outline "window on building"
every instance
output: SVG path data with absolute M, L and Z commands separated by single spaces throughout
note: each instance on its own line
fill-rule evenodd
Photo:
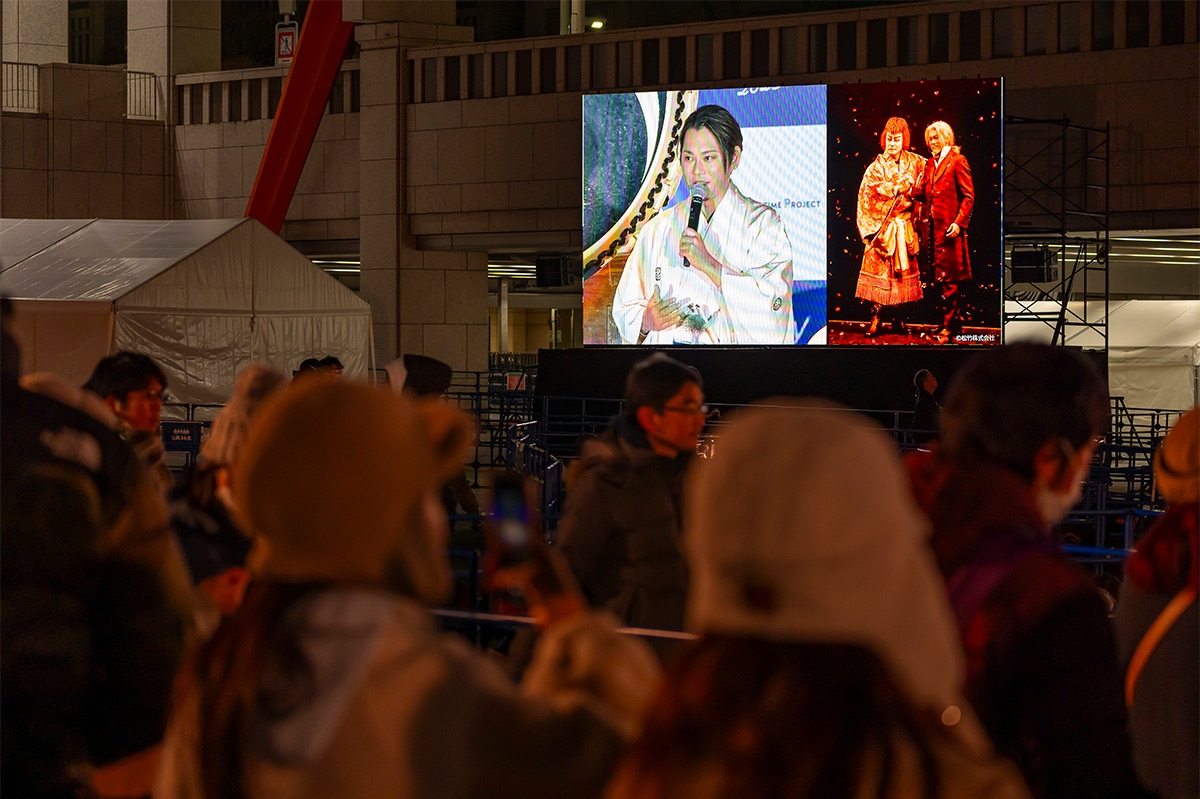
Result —
M 242 121 L 242 80 L 234 80 L 229 82 L 228 86 L 229 100 L 229 121 L 234 122 Z M 341 85 L 342 83 L 340 74 L 334 84 L 334 88 L 337 93 L 337 113 L 341 112 L 342 105 L 341 96 Z
M 1091 3 L 1092 19 L 1092 50 L 1108 50 L 1114 48 L 1114 4 L 1107 2 Z
M 730 31 L 723 34 L 722 74 L 724 79 L 734 79 L 743 77 L 741 73 L 741 31 Z
M 696 78 L 703 81 L 712 80 L 714 76 L 714 40 L 712 34 L 701 34 L 696 37 Z
M 262 81 L 253 79 L 248 81 L 247 85 L 248 97 L 248 110 L 247 119 L 251 121 L 263 119 L 262 98 Z
M 944 63 L 949 61 L 949 13 L 939 13 L 929 15 L 929 28 L 928 32 L 929 40 L 929 63 Z
M 422 102 L 433 102 L 438 100 L 437 91 L 437 59 L 433 58 L 422 59 L 422 89 L 423 91 Z
M 213 123 L 219 123 L 225 121 L 222 110 L 223 90 L 224 83 L 218 82 L 210 83 L 209 102 L 209 120 Z
M 1048 11 L 1046 5 L 1031 5 L 1025 7 L 1025 55 L 1038 55 L 1045 54 L 1047 50 L 1047 17 Z
M 642 54 L 642 68 L 641 85 L 656 85 L 660 83 L 659 73 L 660 69 L 660 39 L 654 38 L 641 40 Z
M 1144 47 L 1149 45 L 1149 2 L 1126 2 L 1126 47 Z
M 557 51 L 553 48 L 543 48 L 538 51 L 540 88 L 541 93 L 552 93 L 557 91 Z
M 631 87 L 633 82 L 633 41 L 623 41 L 616 44 L 616 79 L 618 87 Z
M 468 80 L 468 97 L 471 99 L 479 99 L 483 98 L 485 93 L 484 72 L 484 55 L 483 53 L 469 55 L 467 60 Z
M 509 54 L 506 52 L 497 52 L 492 54 L 492 97 L 503 97 L 508 96 L 508 66 Z
M 678 84 L 686 81 L 687 51 L 687 40 L 685 36 L 671 37 L 668 42 L 668 81 L 672 84 Z
M 761 28 L 750 31 L 750 68 L 752 77 L 765 77 L 769 75 L 770 69 L 770 58 L 769 47 L 770 29 Z
M 612 57 L 610 45 L 606 43 L 591 45 L 591 88 L 600 89 L 608 89 L 613 88 L 613 82 L 609 75 L 610 63 Z
M 275 117 L 281 95 L 282 85 L 283 80 L 282 76 L 275 76 L 267 79 L 267 117 L 272 119 Z
M 189 107 L 191 124 L 200 124 L 204 122 L 203 115 L 203 84 L 190 84 L 190 92 Z
M 1058 34 L 1058 52 L 1063 53 L 1079 52 L 1080 34 L 1080 2 L 1066 2 L 1058 6 L 1059 17 Z
M 914 15 L 897 18 L 897 48 L 898 64 L 902 66 L 907 65 L 913 65 L 918 62 L 917 45 L 917 19 Z
M 514 95 L 528 95 L 532 93 L 532 73 L 533 69 L 532 60 L 533 50 L 517 50 L 515 54 L 515 78 Z
M 846 21 L 837 23 L 837 65 L 839 71 L 849 71 L 857 68 L 857 21 Z
M 780 73 L 785 74 L 796 74 L 801 73 L 799 27 L 786 27 L 780 29 L 779 35 Z
M 960 30 L 960 61 L 980 60 L 981 56 L 981 13 L 977 10 L 961 12 L 959 20 Z
M 808 53 L 809 57 L 808 72 L 824 72 L 828 70 L 828 38 L 825 24 L 808 26 Z
M 461 81 L 462 73 L 461 68 L 462 58 L 459 56 L 449 56 L 444 59 L 445 80 L 444 85 L 444 99 L 449 100 L 457 100 L 461 99 Z
M 127 4 L 125 0 L 70 0 L 66 4 L 68 35 L 68 59 L 70 63 L 97 65 L 112 65 L 126 63 Z M 10 11 L 6 2 L 5 11 Z M 14 9 L 13 18 L 17 18 Z
M 358 113 L 360 108 L 361 75 L 360 70 L 354 70 L 350 72 L 350 98 L 349 113 Z
M 867 21 L 867 68 L 881 68 L 887 66 L 887 19 L 873 19 Z
M 566 48 L 565 55 L 565 81 L 566 91 L 581 91 L 581 46 L 575 45 Z
M 1013 56 L 1013 20 L 1014 14 L 1012 8 L 998 8 L 993 10 L 992 54 L 994 58 L 1005 58 Z
M 1184 43 L 1185 9 L 1185 0 L 1161 0 L 1161 43 L 1165 45 L 1175 45 Z

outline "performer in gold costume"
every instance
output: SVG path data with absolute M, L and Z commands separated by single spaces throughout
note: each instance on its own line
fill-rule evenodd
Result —
M 889 309 L 892 324 L 900 323 L 895 314 L 896 306 L 922 299 L 922 291 L 916 259 L 920 242 L 912 222 L 913 205 L 910 194 L 920 182 L 925 160 L 911 151 L 909 125 L 903 118 L 891 117 L 886 123 L 880 137 L 882 152 L 866 170 L 858 193 L 857 224 L 865 249 L 856 288 L 856 297 L 872 303 L 872 317 L 866 336 L 873 337 L 879 334 L 883 309 Z

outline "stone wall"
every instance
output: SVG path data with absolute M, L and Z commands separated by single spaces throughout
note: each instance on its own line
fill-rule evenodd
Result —
M 0 215 L 11 218 L 105 218 L 160 219 L 171 218 L 166 189 L 169 170 L 167 150 L 168 129 L 160 122 L 125 119 L 125 77 L 121 68 L 60 64 L 39 66 L 41 113 L 4 113 L 0 119 L 2 154 L 0 161 Z

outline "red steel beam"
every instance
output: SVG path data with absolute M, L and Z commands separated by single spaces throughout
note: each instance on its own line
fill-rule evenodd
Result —
M 325 108 L 333 82 L 338 75 L 355 24 L 342 20 L 342 0 L 311 0 L 298 38 L 295 57 L 286 79 L 245 214 L 256 219 L 276 233 L 280 231 Z

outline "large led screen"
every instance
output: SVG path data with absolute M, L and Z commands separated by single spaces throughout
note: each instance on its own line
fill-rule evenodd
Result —
M 836 86 L 802 86 L 585 95 L 583 102 L 584 343 L 589 344 L 659 346 L 672 345 L 925 344 L 998 342 L 1000 325 L 1001 95 L 999 80 Z M 930 160 L 929 142 L 939 147 Z

